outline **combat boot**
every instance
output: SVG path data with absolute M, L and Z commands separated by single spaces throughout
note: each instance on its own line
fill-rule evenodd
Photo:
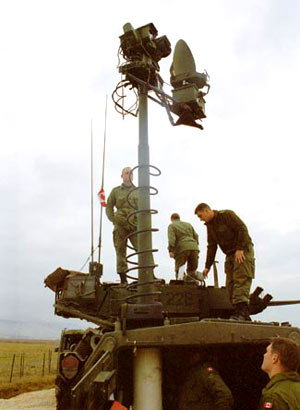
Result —
M 249 313 L 249 305 L 245 302 L 244 301 L 242 308 L 242 313 L 245 318 L 246 321 L 252 321 L 252 320 Z
M 235 311 L 233 315 L 231 315 L 229 319 L 231 320 L 244 321 L 251 321 L 251 317 L 250 319 L 248 304 L 245 302 L 241 302 L 234 305 L 234 307 Z
M 242 315 L 241 310 L 240 303 L 239 303 L 235 305 L 233 305 L 234 309 L 234 313 L 229 317 L 230 320 L 243 321 L 245 320 L 243 316 Z

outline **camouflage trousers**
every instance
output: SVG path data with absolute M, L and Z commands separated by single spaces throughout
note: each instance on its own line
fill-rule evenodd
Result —
M 199 251 L 195 250 L 186 250 L 177 255 L 175 255 L 175 267 L 176 279 L 178 278 L 178 274 L 179 268 L 187 263 L 187 273 L 192 274 L 190 275 L 195 276 L 194 273 L 197 269 L 198 265 L 199 253 Z
M 137 228 L 129 225 L 125 226 L 119 224 L 115 224 L 113 234 L 113 241 L 116 253 L 116 263 L 117 273 L 125 273 L 128 269 L 128 265 L 126 260 L 127 248 L 128 239 L 125 238 L 130 234 L 134 232 Z M 137 235 L 132 235 L 129 239 L 132 245 L 135 250 L 130 250 L 130 253 L 134 253 L 138 246 Z M 153 255 L 149 256 L 149 263 L 154 265 Z
M 245 261 L 242 263 L 235 262 L 234 258 L 234 254 L 226 256 L 225 263 L 226 287 L 229 293 L 230 300 L 233 305 L 243 302 L 249 303 L 249 296 L 252 280 L 255 276 L 255 265 L 254 250 L 252 245 L 250 245 L 248 251 L 244 251 Z
M 126 259 L 126 251 L 128 239 L 126 240 L 127 235 L 134 232 L 137 229 L 128 225 L 125 227 L 119 224 L 115 224 L 113 234 L 113 241 L 116 253 L 116 263 L 117 273 L 124 273 L 128 270 L 128 265 Z M 132 246 L 137 250 L 137 238 L 135 234 L 129 238 Z M 132 249 L 132 254 L 134 251 Z

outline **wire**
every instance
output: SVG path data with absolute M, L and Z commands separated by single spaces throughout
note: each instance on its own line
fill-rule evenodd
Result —
M 97 249 L 98 248 L 94 248 L 93 251 L 91 251 L 90 255 L 88 257 L 85 262 L 79 270 L 81 272 L 87 264 L 91 258 L 93 254 L 94 254 Z
M 137 106 L 138 108 L 138 101 L 137 92 L 134 88 L 130 89 L 133 91 L 135 97 L 135 101 L 130 107 L 126 109 L 121 103 L 123 104 L 127 95 L 124 94 L 124 89 L 132 84 L 128 81 L 129 80 L 123 79 L 117 85 L 115 89 L 112 94 L 112 98 L 115 105 L 115 107 L 116 111 L 124 116 L 130 114 L 136 117 L 137 117 L 138 111 Z M 120 96 L 119 91 L 122 90 L 122 94 Z

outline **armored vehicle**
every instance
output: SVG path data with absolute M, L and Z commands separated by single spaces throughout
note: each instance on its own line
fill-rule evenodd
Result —
M 46 284 L 55 291 L 55 312 L 58 316 L 83 318 L 98 326 L 83 331 L 63 330 L 59 348 L 57 384 L 57 409 L 107 409 L 116 400 L 129 409 L 131 404 L 136 409 L 177 409 L 178 394 L 188 370 L 188 359 L 191 348 L 210 350 L 213 356 L 218 357 L 218 368 L 222 377 L 233 393 L 236 409 L 256 409 L 261 390 L 268 380 L 260 369 L 263 354 L 270 338 L 278 336 L 287 337 L 300 343 L 300 330 L 287 323 L 238 322 L 227 319 L 233 311 L 225 288 L 174 280 L 167 284 L 159 280 L 155 281 L 155 290 L 160 293 L 159 302 L 145 303 L 133 302 L 132 296 L 137 292 L 137 284 L 123 285 L 116 283 L 101 283 L 99 274 L 93 272 L 86 274 L 59 268 L 47 277 Z M 250 312 L 252 316 L 269 306 L 288 302 L 270 302 L 271 296 L 260 297 L 261 289 L 257 288 L 251 296 Z M 140 385 L 143 380 L 147 380 L 147 387 L 151 392 L 151 403 L 144 403 L 145 393 Z M 162 408 L 159 403 L 162 396 Z
M 63 330 L 58 351 L 58 366 L 56 382 L 57 410 L 96 410 L 113 409 L 156 410 L 177 410 L 180 391 L 188 372 L 190 354 L 192 350 L 208 354 L 217 362 L 217 367 L 223 379 L 233 393 L 235 409 L 253 410 L 257 408 L 261 391 L 268 379 L 260 369 L 263 353 L 271 337 L 282 336 L 300 343 L 300 329 L 293 327 L 288 323 L 264 323 L 256 321 L 235 321 L 229 319 L 233 312 L 226 289 L 219 286 L 216 270 L 214 277 L 214 286 L 206 286 L 203 281 L 172 280 L 168 283 L 154 276 L 151 216 L 155 211 L 150 208 L 150 193 L 154 193 L 149 180 L 155 167 L 149 164 L 149 155 L 147 121 L 147 106 L 148 92 L 154 92 L 157 98 L 150 97 L 165 107 L 172 125 L 181 124 L 203 128 L 197 121 L 205 118 L 204 99 L 208 77 L 206 73 L 197 73 L 192 54 L 183 39 L 177 43 L 171 68 L 171 83 L 174 88 L 172 98 L 162 90 L 162 80 L 158 73 L 158 61 L 172 52 L 166 35 L 158 38 L 155 26 L 151 23 L 136 30 L 129 24 L 124 25 L 124 33 L 121 37 L 121 53 L 125 60 L 119 69 L 125 79 L 116 88 L 129 86 L 137 90 L 138 98 L 139 133 L 138 196 L 138 209 L 134 208 L 127 218 L 137 217 L 138 247 L 131 256 L 136 254 L 138 261 L 134 267 L 139 275 L 128 284 L 108 283 L 102 281 L 102 263 L 91 261 L 88 274 L 59 268 L 45 279 L 45 284 L 55 292 L 55 314 L 67 318 L 81 318 L 95 325 L 85 330 Z M 269 306 L 294 302 L 273 302 L 270 294 L 261 297 L 262 289 L 258 287 L 252 294 L 250 300 L 250 313 L 252 317 Z M 124 111 L 123 105 L 115 100 L 116 106 Z M 178 120 L 174 122 L 172 114 L 178 115 Z M 127 274 L 130 279 L 132 267 Z

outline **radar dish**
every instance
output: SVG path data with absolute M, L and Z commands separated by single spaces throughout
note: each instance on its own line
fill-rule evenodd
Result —
M 173 71 L 173 75 L 177 76 L 183 73 L 194 72 L 196 71 L 196 67 L 195 63 L 194 58 L 190 49 L 187 44 L 184 40 L 180 39 L 176 44 L 174 52 L 172 68 L 170 69 Z

